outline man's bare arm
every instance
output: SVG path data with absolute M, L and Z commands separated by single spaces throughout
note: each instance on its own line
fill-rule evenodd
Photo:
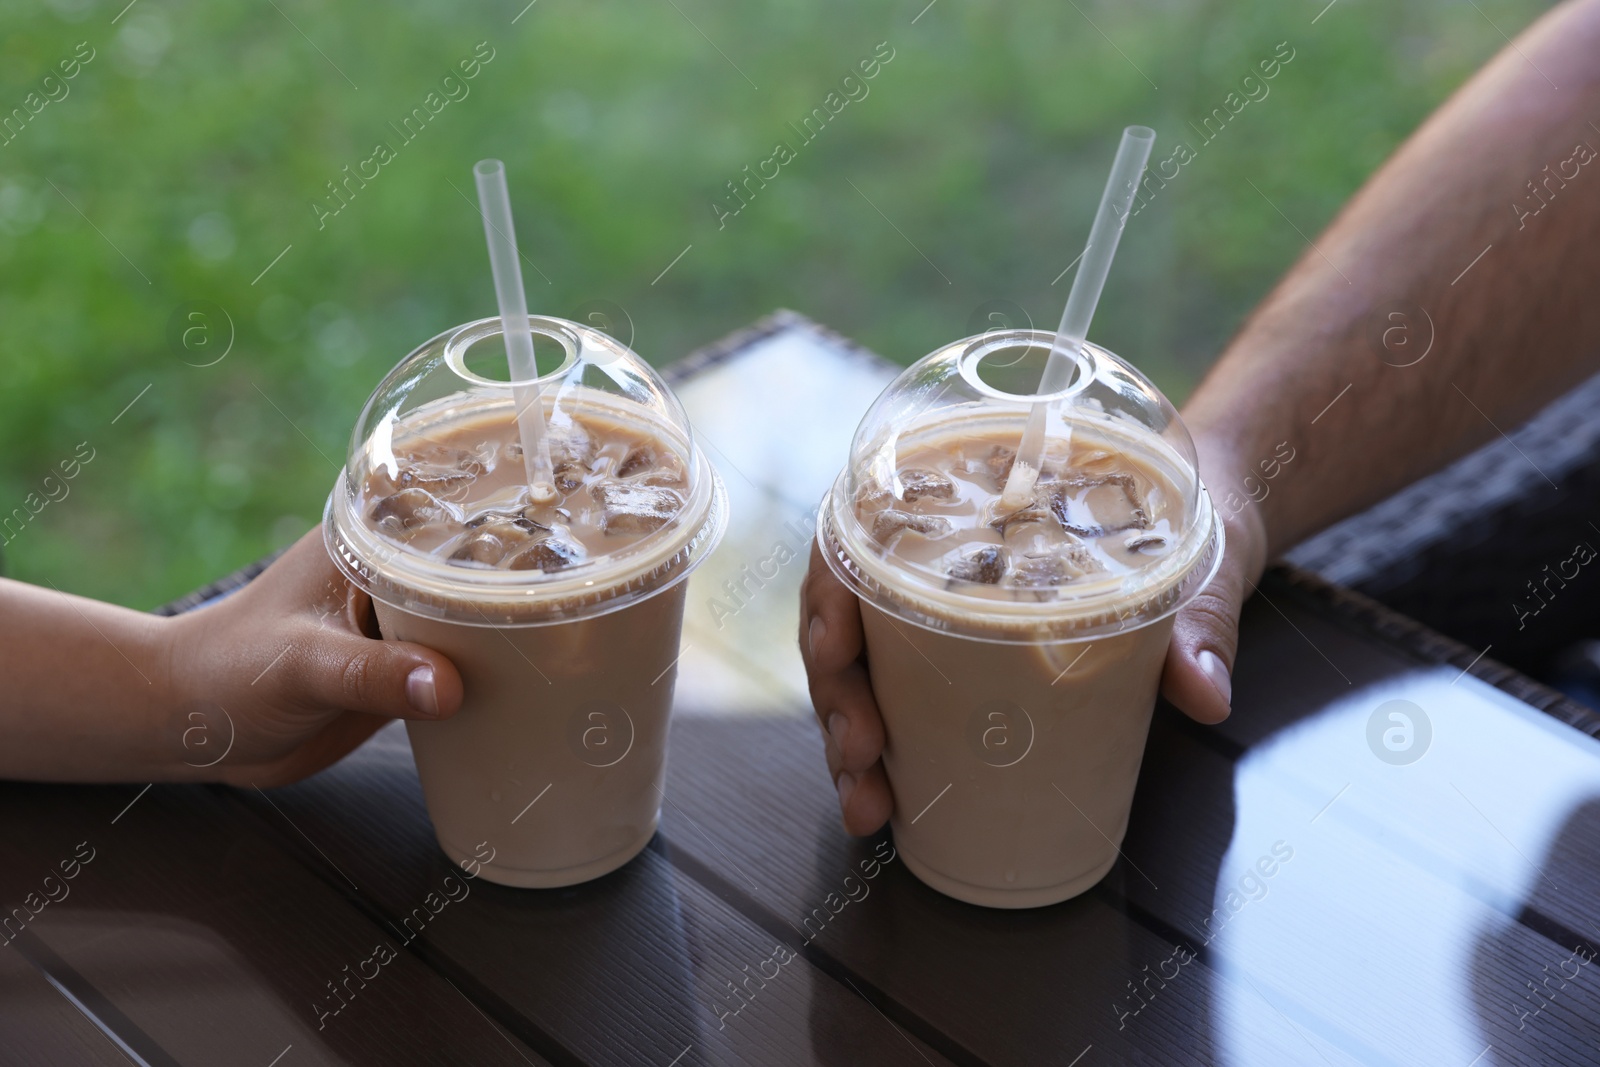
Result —
M 1213 471 L 1227 471 L 1212 487 L 1214 496 L 1249 495 L 1240 481 L 1286 440 L 1296 453 L 1261 503 L 1270 556 L 1334 521 L 1359 510 L 1517 423 L 1600 366 L 1600 2 L 1561 5 L 1528 29 L 1435 113 L 1367 183 L 1249 320 L 1185 409 Z M 1425 311 L 1391 318 L 1384 312 L 1403 299 Z M 1377 343 L 1387 327 L 1391 347 Z

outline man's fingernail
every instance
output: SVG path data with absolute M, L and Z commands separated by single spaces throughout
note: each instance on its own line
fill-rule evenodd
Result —
M 408 676 L 406 682 L 406 693 L 408 701 L 415 710 L 425 715 L 436 716 L 439 711 L 435 681 L 435 674 L 432 665 L 425 665 L 415 668 Z
M 842 772 L 839 776 L 836 783 L 841 807 L 841 811 L 847 809 L 849 800 L 857 784 L 855 776 L 848 772 Z
M 808 633 L 809 651 L 814 660 L 818 648 L 826 634 L 826 625 L 821 616 L 814 616 L 810 623 Z
M 842 758 L 844 743 L 848 728 L 848 719 L 841 713 L 835 712 L 827 719 L 827 730 Z
M 1231 708 L 1231 677 L 1220 658 L 1211 650 L 1204 650 L 1199 653 L 1197 660 L 1199 665 L 1221 697 Z

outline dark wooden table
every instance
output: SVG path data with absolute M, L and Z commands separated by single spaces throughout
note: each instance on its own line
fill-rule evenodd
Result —
M 1096 889 L 1051 909 L 1003 913 L 960 904 L 923 887 L 894 858 L 889 837 L 854 841 L 841 832 L 793 641 L 798 561 L 729 604 L 723 584 L 783 543 L 804 547 L 811 508 L 841 462 L 853 424 L 891 372 L 881 362 L 796 316 L 782 314 L 675 368 L 679 390 L 731 489 L 735 528 L 693 584 L 662 829 L 646 851 L 617 873 L 571 890 L 512 890 L 476 880 L 465 897 L 442 894 L 450 867 L 434 843 L 403 730 L 391 726 L 330 772 L 274 792 L 202 787 L 0 785 L 0 904 L 12 918 L 0 948 L 0 1064 L 658 1064 L 1429 1064 L 1595 1064 L 1600 1058 L 1600 788 L 1600 717 L 1404 619 L 1298 572 L 1274 571 L 1246 610 L 1233 718 L 1209 729 L 1158 708 L 1122 861 Z M 1400 700 L 1417 728 L 1404 752 L 1371 740 L 1379 708 Z

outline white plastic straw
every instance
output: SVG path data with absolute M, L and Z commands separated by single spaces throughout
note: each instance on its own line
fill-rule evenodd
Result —
M 530 497 L 537 504 L 551 503 L 556 497 L 534 350 L 517 249 L 504 164 L 495 158 L 478 161 L 474 169 L 511 377 L 514 397 Z
M 1111 266 L 1133 200 L 1154 143 L 1155 131 L 1144 126 L 1129 126 L 1124 133 L 1094 221 L 1037 392 L 1050 395 L 1067 387 Z M 1044 447 L 1048 403 L 1036 402 L 1033 406 L 1001 499 L 1001 506 L 1013 510 L 1031 502 L 1033 488 L 1039 474 Z

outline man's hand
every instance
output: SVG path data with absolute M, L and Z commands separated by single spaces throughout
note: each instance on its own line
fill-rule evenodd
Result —
M 859 601 L 831 572 L 814 542 L 807 575 L 801 586 L 799 643 L 808 678 L 813 705 L 824 736 L 829 771 L 835 780 L 846 831 L 860 835 L 873 833 L 887 821 L 894 802 L 881 758 L 885 733 L 868 674 Z
M 171 620 L 169 631 L 174 717 L 171 727 L 175 763 L 197 769 L 192 775 L 239 785 L 277 785 L 299 780 L 336 762 L 392 718 L 431 720 L 452 716 L 460 707 L 464 689 L 456 668 L 443 655 L 418 645 L 379 640 L 370 599 L 350 586 L 327 556 L 320 530 L 312 530 L 249 585 L 215 605 Z
M 845 830 L 858 836 L 873 833 L 886 822 L 895 804 L 881 758 L 886 735 L 872 688 L 858 600 L 831 572 L 814 544 L 808 574 L 802 585 L 799 641 L 816 716 L 823 731 L 829 770 L 837 786 Z M 1163 674 L 1162 695 L 1192 718 L 1207 725 L 1219 722 L 1229 715 L 1240 606 L 1264 569 L 1266 554 L 1264 524 L 1258 508 L 1253 503 L 1225 519 L 1226 555 L 1214 580 L 1177 616 Z M 1226 478 L 1217 467 L 1207 467 L 1202 446 L 1202 472 Z
M 1243 484 L 1240 465 L 1216 458 L 1219 451 L 1203 438 L 1197 440 L 1203 482 L 1211 491 L 1212 503 L 1223 515 L 1225 553 L 1217 574 L 1201 593 L 1177 614 L 1162 677 L 1161 695 L 1191 718 L 1206 725 L 1221 723 L 1231 712 L 1232 676 L 1238 649 L 1238 630 L 1241 607 L 1264 572 L 1267 555 L 1267 533 L 1261 506 L 1254 501 L 1228 492 L 1228 487 Z M 1229 513 L 1225 498 L 1245 501 L 1238 511 Z

